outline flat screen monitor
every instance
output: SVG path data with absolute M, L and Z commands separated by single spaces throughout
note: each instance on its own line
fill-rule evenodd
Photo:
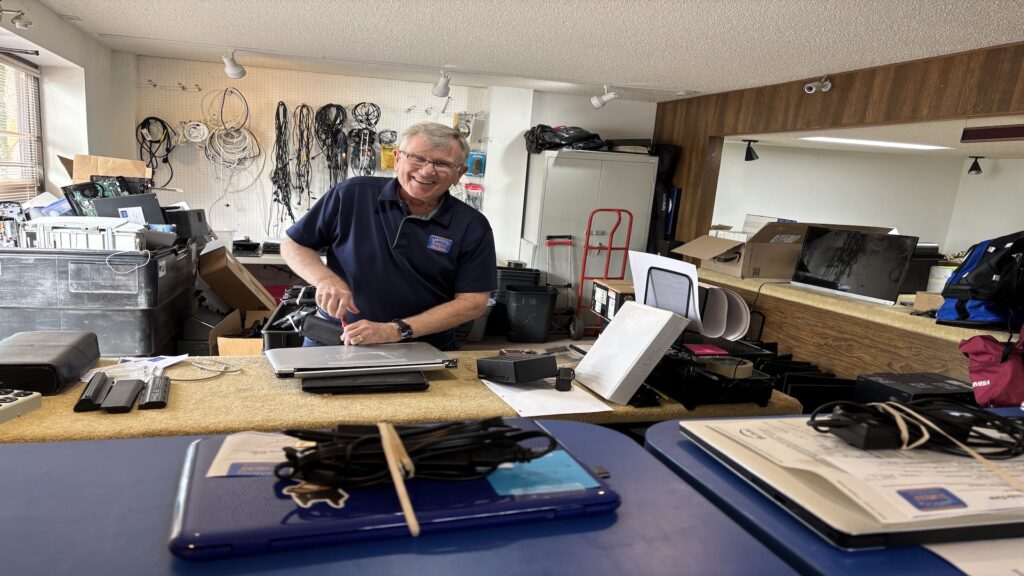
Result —
M 889 234 L 860 232 L 851 230 L 810 226 L 807 230 L 792 280 L 793 284 L 884 304 L 895 304 L 899 291 L 918 241 L 918 237 Z

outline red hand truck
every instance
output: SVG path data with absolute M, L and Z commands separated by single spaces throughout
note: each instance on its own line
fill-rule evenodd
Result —
M 589 214 L 582 253 L 582 263 L 577 290 L 575 317 L 570 321 L 569 330 L 571 339 L 579 339 L 584 335 L 586 326 L 582 308 L 584 285 L 586 280 L 607 279 L 623 280 L 628 262 L 628 252 L 630 248 L 631 233 L 633 222 L 633 216 L 630 211 L 623 209 L 596 209 Z M 593 224 L 595 216 L 605 213 L 615 215 L 615 222 L 607 236 L 607 244 L 591 244 Z M 598 256 L 603 255 L 605 259 L 601 275 L 589 275 L 587 266 L 590 255 L 593 250 Z M 621 252 L 621 260 L 617 275 L 609 275 L 614 253 Z M 625 229 L 625 243 L 618 246 L 615 242 L 618 233 L 623 224 Z

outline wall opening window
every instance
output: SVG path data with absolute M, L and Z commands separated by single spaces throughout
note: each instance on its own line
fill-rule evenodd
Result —
M 24 202 L 36 196 L 42 188 L 43 174 L 38 70 L 31 65 L 0 54 L 0 201 L 11 201 Z

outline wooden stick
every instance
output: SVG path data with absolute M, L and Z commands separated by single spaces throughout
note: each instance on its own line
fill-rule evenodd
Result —
M 378 429 L 380 434 L 382 446 L 388 466 L 403 513 L 409 528 L 411 536 L 416 537 L 420 534 L 420 527 L 406 489 L 404 477 L 412 478 L 415 472 L 414 465 L 393 425 L 389 423 L 378 423 Z

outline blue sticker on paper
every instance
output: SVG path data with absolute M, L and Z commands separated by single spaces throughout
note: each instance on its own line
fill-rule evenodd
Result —
M 275 464 L 266 462 L 236 462 L 229 465 L 227 476 L 268 476 L 273 475 Z
M 923 488 L 898 490 L 897 493 L 905 499 L 918 510 L 923 511 L 930 511 L 947 510 L 961 508 L 967 508 L 966 503 L 961 500 L 948 490 L 944 488 L 935 487 L 933 488 Z
M 576 491 L 599 487 L 600 485 L 579 463 L 563 450 L 556 450 L 542 457 L 529 462 L 504 464 L 490 474 L 487 478 L 492 487 L 501 496 Z
M 436 251 L 444 253 L 450 253 L 452 246 L 452 240 L 447 238 L 442 237 L 435 235 L 430 235 L 427 241 L 427 248 Z

